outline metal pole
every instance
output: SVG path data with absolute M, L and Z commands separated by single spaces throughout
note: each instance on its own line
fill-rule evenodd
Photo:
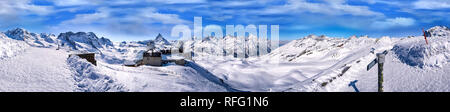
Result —
M 383 53 L 377 53 L 378 63 L 378 92 L 383 92 L 383 67 L 385 58 L 385 54 Z

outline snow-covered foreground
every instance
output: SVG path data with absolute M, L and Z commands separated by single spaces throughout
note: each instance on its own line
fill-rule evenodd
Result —
M 384 87 L 385 91 L 400 91 L 405 92 L 409 91 L 428 92 L 434 91 L 437 92 L 449 92 L 450 90 L 450 44 L 450 36 L 436 36 L 434 37 L 428 38 L 429 42 L 429 46 L 425 43 L 423 37 L 411 38 L 398 42 L 386 57 L 386 62 L 384 66 Z M 377 77 L 376 67 L 368 72 L 364 71 L 355 74 L 360 76 L 354 79 L 361 81 L 355 85 L 363 91 L 376 91 L 377 85 L 376 81 Z M 352 89 L 342 90 L 345 91 L 349 91 Z
M 392 48 L 392 41 L 388 38 L 383 38 L 377 41 L 366 37 L 347 39 L 338 39 L 319 37 L 308 37 L 303 39 L 294 41 L 286 45 L 281 47 L 268 55 L 259 58 L 239 59 L 222 59 L 217 57 L 213 58 L 194 58 L 196 62 L 205 67 L 216 75 L 235 88 L 248 91 L 338 91 L 348 82 L 334 82 L 337 86 L 322 86 L 323 83 L 329 83 L 330 80 L 334 81 L 339 77 L 345 78 L 351 76 L 352 72 L 357 72 L 363 70 L 363 64 L 370 63 L 369 59 L 373 59 L 375 56 L 369 55 L 372 48 L 375 49 L 374 52 L 380 52 Z M 359 63 L 360 67 L 351 67 Z M 310 44 L 313 46 L 301 46 L 305 44 Z M 342 45 L 342 47 L 335 47 L 338 45 Z
M 257 92 L 322 92 L 333 91 L 354 92 L 355 88 L 351 87 L 349 82 L 355 82 L 356 89 L 363 92 L 372 92 L 377 91 L 377 65 L 367 72 L 366 66 L 376 58 L 376 53 L 388 51 L 384 68 L 384 90 L 388 92 L 393 91 L 450 91 L 450 30 L 445 27 L 434 27 L 428 30 L 432 36 L 428 38 L 429 44 L 425 44 L 423 36 L 403 38 L 392 38 L 388 37 L 376 38 L 370 38 L 366 36 L 345 38 L 335 38 L 311 35 L 288 43 L 277 49 L 271 49 L 271 53 L 257 57 L 250 57 L 245 59 L 208 55 L 209 52 L 194 52 L 197 56 L 188 61 L 185 66 L 181 66 L 169 63 L 161 67 L 148 66 L 130 67 L 123 66 L 124 63 L 132 62 L 140 59 L 147 48 L 147 43 L 151 42 L 160 47 L 173 47 L 176 42 L 169 42 L 161 36 L 154 40 L 131 42 L 120 42 L 113 43 L 107 38 L 99 38 L 93 33 L 86 33 L 82 32 L 74 33 L 70 32 L 64 33 L 57 38 L 53 35 L 30 33 L 23 29 L 17 29 L 0 34 L 0 86 L 0 91 L 70 91 L 93 92 L 162 91 L 176 92 L 183 91 L 194 92 L 198 91 L 215 92 L 240 92 L 244 91 Z M 196 42 L 188 41 L 183 46 L 189 48 L 197 46 L 207 49 L 217 49 L 217 43 L 213 43 L 214 37 Z M 76 56 L 68 57 L 70 53 L 91 52 L 96 52 L 97 66 Z M 227 37 L 228 41 L 232 42 L 235 37 Z
M 442 68 L 437 68 L 417 69 L 416 67 L 412 67 L 403 63 L 395 57 L 395 54 L 389 53 L 386 58 L 386 62 L 384 66 L 384 81 L 383 85 L 384 87 L 384 91 L 391 92 L 445 92 L 450 92 L 450 65 L 448 64 L 443 65 Z M 369 71 L 364 70 L 354 74 L 357 76 L 353 77 L 346 81 L 354 80 L 358 80 L 356 86 L 360 91 L 369 92 L 376 92 L 378 87 L 377 82 L 377 68 L 376 66 Z M 344 91 L 353 92 L 354 90 L 353 88 L 346 86 L 348 87 L 339 91 Z
M 349 39 L 331 38 L 323 36 L 309 36 L 299 40 L 295 40 L 277 49 L 271 53 L 262 57 L 253 59 L 222 59 L 218 57 L 200 57 L 194 58 L 196 62 L 205 67 L 215 75 L 219 77 L 234 88 L 247 91 L 289 91 L 293 92 L 300 91 L 334 91 L 355 92 L 356 90 L 349 84 L 356 81 L 356 89 L 363 92 L 376 92 L 378 85 L 377 65 L 368 71 L 366 69 L 367 65 L 376 58 L 375 54 L 387 50 L 386 62 L 384 66 L 384 90 L 388 92 L 391 91 L 450 91 L 449 85 L 450 83 L 450 63 L 450 39 L 448 36 L 450 30 L 446 30 L 442 31 L 446 27 L 435 27 L 430 30 L 434 37 L 428 37 L 429 45 L 425 44 L 424 36 L 405 38 L 394 38 L 384 37 L 379 39 L 363 37 L 350 37 Z M 274 60 L 279 60 L 279 63 L 270 63 Z M 432 33 L 436 29 L 441 31 Z
M 26 48 L 30 47 L 28 45 L 22 42 L 19 42 L 19 41 L 7 38 L 0 38 L 0 59 L 11 57 L 16 55 L 21 52 L 23 52 Z M 2 36 L 1 33 L 0 36 Z
M 63 51 L 59 51 L 52 49 L 44 48 L 29 47 L 25 51 L 18 53 L 13 57 L 2 59 L 0 59 L 0 91 L 65 91 L 71 91 L 75 90 L 76 86 L 74 84 L 75 82 L 72 76 L 72 72 L 69 67 L 66 63 L 67 58 L 67 54 Z
M 124 86 L 130 90 L 128 91 L 151 91 L 155 92 L 162 91 L 160 92 L 169 91 L 209 91 L 224 92 L 229 90 L 232 91 L 227 87 L 220 84 L 222 83 L 216 83 L 215 79 L 208 79 L 207 74 L 199 72 L 204 72 L 189 67 L 185 67 L 176 65 L 171 65 L 164 67 L 141 66 L 139 67 L 127 67 L 120 65 L 114 65 L 100 62 L 97 68 L 99 72 L 115 78 L 117 82 L 126 85 Z
M 76 91 L 87 92 L 118 91 L 205 91 L 239 91 L 228 87 L 210 74 L 205 73 L 203 69 L 171 65 L 164 67 L 154 67 L 150 66 L 134 67 L 126 67 L 121 65 L 109 64 L 100 61 L 96 67 L 85 60 L 75 56 L 67 58 L 68 54 L 64 51 L 50 48 L 43 48 L 31 47 L 19 53 L 15 56 L 0 60 L 1 65 L 0 68 L 0 91 Z

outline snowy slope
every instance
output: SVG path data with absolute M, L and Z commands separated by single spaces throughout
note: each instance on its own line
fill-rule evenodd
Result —
M 450 82 L 450 62 L 450 35 L 450 31 L 447 27 L 437 26 L 426 30 L 431 33 L 432 37 L 428 37 L 429 46 L 426 44 L 423 36 L 410 38 L 406 38 L 399 42 L 386 57 L 387 61 L 384 66 L 385 82 L 385 91 L 416 91 L 429 92 L 434 91 L 439 92 L 446 92 L 450 91 L 450 86 L 448 85 Z M 356 85 L 362 88 L 362 91 L 376 91 L 375 83 L 372 82 L 377 79 L 375 74 L 378 73 L 374 70 L 361 73 L 371 74 L 364 77 L 360 77 L 361 83 Z
M 356 91 L 351 87 L 349 87 L 349 83 L 358 79 L 357 85 L 361 91 L 375 91 L 377 79 L 374 71 L 376 67 L 367 72 L 365 67 L 376 57 L 375 53 L 383 52 L 385 49 L 389 51 L 387 60 L 392 60 L 389 64 L 385 64 L 386 82 L 386 91 L 447 91 L 448 75 L 444 74 L 448 71 L 448 37 L 445 37 L 448 33 L 445 27 L 434 27 L 427 31 L 434 36 L 429 38 L 430 45 L 425 44 L 423 37 L 403 38 L 392 38 L 388 37 L 376 38 L 370 38 L 367 36 L 358 37 L 354 36 L 347 39 L 311 35 L 301 39 L 292 41 L 267 55 L 257 58 L 238 59 L 213 56 L 207 54 L 216 52 L 217 43 L 220 39 L 210 37 L 200 41 L 186 42 L 187 47 L 194 46 L 198 48 L 205 49 L 207 53 L 194 58 L 195 62 L 222 80 L 228 85 L 233 88 L 245 91 Z M 273 60 L 280 60 L 280 63 L 272 63 Z
M 77 87 L 75 91 L 86 92 L 104 92 L 125 91 L 129 91 L 123 85 L 115 82 L 114 79 L 109 76 L 106 75 L 102 72 L 95 66 L 91 64 L 85 60 L 80 58 L 77 56 L 72 56 L 67 59 L 68 64 L 75 73 L 73 75 L 74 80 Z
M 428 37 L 429 45 L 426 44 L 423 37 L 418 37 L 405 39 L 394 46 L 393 51 L 402 62 L 407 64 L 411 66 L 417 66 L 421 68 L 426 67 L 431 67 L 435 66 L 440 67 L 450 61 L 450 44 L 449 46 L 450 38 L 450 31 L 447 27 L 433 27 L 433 28 L 429 30 L 433 36 L 432 37 Z
M 450 36 L 450 29 L 448 27 L 444 26 L 437 26 L 433 27 L 427 30 L 427 32 L 428 32 L 430 33 L 432 37 L 446 37 Z
M 174 65 L 163 67 L 142 66 L 138 67 L 125 67 L 121 65 L 113 65 L 105 63 L 100 62 L 98 67 L 100 72 L 117 79 L 116 82 L 123 84 L 131 91 L 139 91 L 165 92 L 189 91 L 205 91 L 203 92 L 214 91 L 219 92 L 228 91 L 226 87 L 217 84 L 212 82 L 200 74 L 199 71 L 192 68 Z
M 143 52 L 147 50 L 146 43 L 136 42 L 118 42 L 114 43 L 114 49 L 106 49 L 102 51 L 102 53 L 103 57 L 99 59 L 103 59 L 106 62 L 116 64 L 124 63 L 128 61 L 129 62 L 134 62 L 140 59 L 142 59 L 142 56 Z
M 434 27 L 429 30 L 433 36 L 428 38 L 429 45 L 426 44 L 423 36 L 404 38 L 392 44 L 393 48 L 386 57 L 386 61 L 384 65 L 384 91 L 390 92 L 391 91 L 401 91 L 405 92 L 410 91 L 420 91 L 424 92 L 441 91 L 450 91 L 450 87 L 448 86 L 450 75 L 448 75 L 450 66 L 449 53 L 450 38 L 446 35 L 442 34 L 448 34 L 449 30 L 447 28 L 438 26 L 439 27 Z M 362 69 L 372 60 L 376 58 L 375 54 L 370 56 L 366 56 L 360 63 L 353 63 L 352 66 L 361 66 L 358 68 L 352 67 L 345 73 L 344 77 L 330 83 L 325 89 L 320 89 L 323 91 L 346 91 L 351 92 L 355 91 L 352 87 L 348 86 L 349 82 L 357 80 L 356 87 L 361 91 L 365 92 L 370 91 L 374 92 L 377 91 L 377 70 L 376 66 L 369 71 Z M 435 33 L 431 30 L 440 31 Z
M 450 30 L 442 25 L 427 30 L 432 37 L 428 37 L 429 45 L 425 43 L 423 36 L 403 38 L 392 38 L 388 37 L 372 38 L 365 36 L 345 38 L 337 38 L 311 35 L 300 39 L 291 41 L 277 49 L 273 50 L 268 54 L 257 57 L 250 56 L 249 48 L 257 44 L 253 41 L 254 35 L 246 38 L 244 43 L 239 43 L 236 37 L 228 36 L 221 38 L 209 37 L 202 40 L 174 41 L 168 41 L 160 35 L 153 40 L 143 41 L 119 42 L 114 43 L 105 37 L 99 38 L 93 33 L 80 32 L 76 33 L 69 32 L 60 34 L 57 39 L 51 34 L 35 34 L 22 29 L 11 30 L 5 33 L 0 33 L 0 61 L 4 66 L 0 66 L 0 91 L 76 91 L 93 92 L 116 91 L 224 91 L 232 92 L 237 91 L 284 91 L 291 92 L 338 91 L 355 92 L 354 88 L 350 87 L 349 83 L 357 80 L 356 87 L 361 91 L 377 91 L 377 77 L 376 66 L 366 72 L 366 66 L 377 56 L 374 54 L 388 50 L 384 67 L 385 81 L 385 91 L 450 91 L 450 74 L 450 50 Z M 205 52 L 193 51 L 197 55 L 184 66 L 171 64 L 161 67 L 144 66 L 134 67 L 124 67 L 124 63 L 133 62 L 142 58 L 142 53 L 149 49 L 147 45 L 151 42 L 155 44 L 156 49 L 162 49 L 184 47 L 197 50 L 201 50 Z M 98 66 L 94 66 L 85 60 L 77 57 L 66 58 L 69 53 L 95 52 Z M 240 59 L 233 56 L 226 57 L 213 55 L 222 52 L 245 52 L 246 56 Z M 226 43 L 225 50 L 220 46 L 220 42 Z M 57 51 L 54 47 L 60 45 L 61 49 Z
M 71 91 L 94 92 L 119 91 L 238 91 L 221 82 L 215 77 L 200 67 L 188 67 L 173 65 L 162 67 L 140 66 L 142 67 L 126 67 L 122 65 L 124 60 L 137 60 L 140 50 L 146 50 L 146 44 L 135 44 L 136 46 L 129 44 L 122 44 L 116 48 L 109 39 L 103 38 L 98 38 L 92 33 L 64 33 L 60 35 L 58 39 L 61 49 L 57 50 L 53 47 L 44 47 L 38 46 L 28 43 L 27 35 L 21 35 L 30 33 L 19 32 L 24 30 L 17 31 L 16 35 L 6 35 L 0 32 L 0 49 L 2 58 L 0 60 L 1 65 L 0 70 L 0 91 Z M 86 61 L 75 56 L 67 58 L 70 53 L 89 52 L 90 51 L 97 52 L 96 58 L 99 65 L 95 66 Z M 134 54 L 131 56 L 127 55 Z
M 322 83 L 329 83 L 330 80 L 341 76 L 343 69 L 347 69 L 353 65 L 352 64 L 361 62 L 365 57 L 369 57 L 373 55 L 370 51 L 375 48 L 374 52 L 380 52 L 392 48 L 392 43 L 396 41 L 397 39 L 392 40 L 390 37 L 384 37 L 379 39 L 369 38 L 365 36 L 357 38 L 341 39 L 343 38 L 331 38 L 324 36 L 317 36 L 311 35 L 301 39 L 292 41 L 285 45 L 264 56 L 258 58 L 238 59 L 228 58 L 222 59 L 222 57 L 194 58 L 196 62 L 203 66 L 230 85 L 235 88 L 248 91 L 319 91 Z M 279 60 L 279 63 L 278 63 L 274 60 Z
M 450 76 L 448 73 L 450 72 L 450 64 L 441 65 L 443 66 L 440 68 L 434 68 L 422 69 L 418 67 L 411 66 L 400 61 L 395 54 L 391 52 L 386 57 L 386 62 L 384 66 L 384 91 L 389 92 L 449 92 L 450 90 L 449 82 Z M 376 66 L 369 71 L 361 70 L 353 72 L 354 76 L 351 80 L 358 80 L 356 86 L 360 91 L 365 92 L 376 92 L 378 87 L 377 82 L 377 68 Z M 354 92 L 354 88 L 346 87 L 335 91 L 343 91 Z
M 6 37 L 7 36 L 2 33 L 0 33 L 0 60 L 5 58 L 12 57 L 21 53 L 22 52 L 24 52 L 29 46 L 25 43 L 21 41 L 14 40 Z
M 72 91 L 76 89 L 70 68 L 66 63 L 67 55 L 64 51 L 57 51 L 53 49 L 43 48 L 29 47 L 23 52 L 18 53 L 17 56 L 11 57 L 6 59 L 0 60 L 1 65 L 0 68 L 0 91 L 35 91 L 39 92 L 46 91 Z
M 368 38 L 365 36 L 358 38 L 349 38 L 349 40 L 345 41 L 341 48 L 337 49 L 333 49 L 333 47 L 327 47 L 329 51 L 322 54 L 330 54 L 330 52 L 338 52 L 337 54 L 341 56 L 334 57 L 329 55 L 322 56 L 323 55 L 315 55 L 310 57 L 321 57 L 315 60 L 325 61 L 323 62 L 318 62 L 326 65 L 325 69 L 321 70 L 312 77 L 309 78 L 309 79 L 296 84 L 289 88 L 287 88 L 287 91 L 337 91 L 341 88 L 347 86 L 350 81 L 346 79 L 353 77 L 352 72 L 356 71 L 365 70 L 367 64 L 371 62 L 375 56 L 375 54 L 392 48 L 392 43 L 398 40 L 385 37 L 378 39 Z M 315 58 L 307 58 L 308 60 L 312 60 L 313 63 Z M 373 49 L 373 53 L 371 52 Z

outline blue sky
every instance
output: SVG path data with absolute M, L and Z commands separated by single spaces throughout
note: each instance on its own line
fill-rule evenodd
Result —
M 450 0 L 284 0 L 170 0 L 1 0 L 0 5 L 0 30 L 5 31 L 12 28 L 21 27 L 31 31 L 57 34 L 69 31 L 91 31 L 115 41 L 130 40 L 145 40 L 155 38 L 158 33 L 162 33 L 166 38 L 175 39 L 169 36 L 172 27 L 179 24 L 187 25 L 192 29 L 195 16 L 202 17 L 203 26 L 214 24 L 224 27 L 228 25 L 247 25 L 251 24 L 258 25 L 280 25 L 280 40 L 287 40 L 297 39 L 310 34 L 323 35 L 335 37 L 348 37 L 354 35 L 368 35 L 372 37 L 390 36 L 397 37 L 421 34 L 421 28 L 427 28 L 438 25 L 448 26 L 450 22 Z

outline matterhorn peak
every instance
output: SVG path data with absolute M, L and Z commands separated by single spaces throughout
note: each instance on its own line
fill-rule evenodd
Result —
M 166 45 L 171 44 L 159 33 L 155 39 L 155 42 L 158 43 Z
M 164 39 L 160 33 L 159 33 L 155 39 L 155 40 L 159 40 Z

